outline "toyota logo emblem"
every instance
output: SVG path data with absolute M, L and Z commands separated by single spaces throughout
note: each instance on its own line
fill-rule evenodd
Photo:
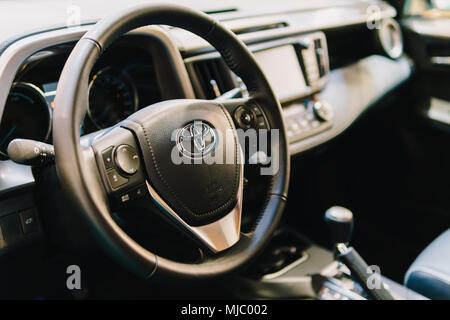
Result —
M 216 132 L 207 124 L 201 121 L 195 121 L 185 126 L 185 127 L 178 131 L 177 136 L 176 143 L 179 151 L 186 156 L 192 158 L 196 158 L 201 157 L 210 153 L 214 150 L 217 142 Z

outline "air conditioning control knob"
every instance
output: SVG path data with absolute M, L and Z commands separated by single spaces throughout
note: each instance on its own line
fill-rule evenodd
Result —
M 114 158 L 116 166 L 125 174 L 132 175 L 136 173 L 140 165 L 140 161 L 139 156 L 136 150 L 132 147 L 128 145 L 124 144 L 117 147 L 114 154 L 115 156 Z
M 316 101 L 312 102 L 312 109 L 317 118 L 322 121 L 329 121 L 333 119 L 334 113 L 332 107 L 328 103 L 318 100 L 320 101 Z

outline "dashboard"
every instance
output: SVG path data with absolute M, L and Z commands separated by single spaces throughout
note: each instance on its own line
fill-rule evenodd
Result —
M 80 129 L 80 135 L 86 134 L 112 126 L 124 119 L 139 109 L 162 100 L 159 82 L 156 73 L 152 53 L 136 44 L 137 38 L 121 40 L 105 52 L 96 64 L 90 75 L 87 102 L 87 112 Z M 4 108 L 3 119 L 0 126 L 0 154 L 3 158 L 7 158 L 6 149 L 9 142 L 16 138 L 24 138 L 51 143 L 51 128 L 53 111 L 55 107 L 54 102 L 59 77 L 65 62 L 75 43 L 70 43 L 47 48 L 34 54 L 24 61 L 18 72 L 12 85 Z
M 161 68 L 160 73 L 168 74 L 166 69 L 162 70 L 160 61 L 154 61 L 154 52 L 143 44 L 146 39 L 127 36 L 104 52 L 90 74 L 87 100 L 87 112 L 80 128 L 80 135 L 84 135 L 113 126 L 140 109 L 160 101 L 164 99 L 176 98 L 171 86 L 164 90 L 165 81 L 159 81 L 157 67 Z M 288 136 L 292 140 L 303 138 L 307 134 L 317 133 L 330 127 L 333 113 L 329 104 L 322 102 L 316 93 L 324 88 L 329 67 L 326 39 L 324 32 L 315 32 L 299 36 L 280 39 L 250 46 L 280 101 L 284 103 L 309 97 L 306 105 L 297 104 L 291 108 L 288 124 Z M 5 104 L 2 121 L 0 125 L 0 157 L 8 160 L 7 149 L 9 142 L 16 138 L 30 139 L 43 142 L 52 143 L 51 127 L 59 76 L 75 43 L 68 43 L 46 48 L 33 54 L 22 63 L 12 85 Z M 220 56 L 214 52 L 183 59 L 197 96 L 207 99 L 219 98 L 223 94 L 237 87 L 241 88 L 241 96 L 246 94 L 245 84 L 227 67 Z M 237 125 L 242 126 L 241 118 L 244 114 L 240 113 L 235 119 Z M 252 110 L 248 110 L 245 115 L 252 115 Z M 177 79 L 177 74 L 172 73 L 173 80 Z M 149 43 L 150 49 L 156 43 Z M 275 56 L 279 62 L 273 63 Z M 257 122 L 258 116 L 252 116 Z
M 339 5 L 327 0 L 292 1 L 293 10 L 281 11 L 272 5 L 258 10 L 229 6 L 233 1 L 221 4 L 226 7 L 208 12 L 234 32 L 254 54 L 280 101 L 292 156 L 322 145 L 343 133 L 363 113 L 409 79 L 412 71 L 411 62 L 403 55 L 391 57 L 389 47 L 383 51 L 383 38 L 402 39 L 398 36 L 380 38 L 379 34 L 385 33 L 367 29 L 368 9 L 373 3 L 378 5 L 380 13 L 377 19 L 394 23 L 395 9 L 380 0 L 342 0 Z M 8 28 L 1 28 L 4 21 L 0 19 L 0 255 L 10 248 L 26 242 L 32 243 L 36 237 L 44 234 L 40 219 L 48 210 L 38 211 L 39 192 L 48 192 L 35 187 L 41 177 L 33 174 L 30 166 L 20 165 L 8 159 L 7 146 L 14 138 L 25 138 L 52 144 L 52 124 L 59 77 L 67 59 L 76 43 L 105 12 L 105 2 L 90 3 L 85 12 L 88 16 L 99 5 L 98 16 L 76 27 L 67 27 L 62 20 L 59 27 L 45 27 L 44 18 L 53 11 L 40 9 L 43 29 L 18 35 L 4 34 Z M 245 84 L 230 70 L 216 51 L 202 39 L 187 31 L 166 26 L 148 26 L 130 32 L 117 40 L 103 52 L 89 76 L 89 89 L 85 97 L 87 111 L 79 129 L 81 142 L 94 139 L 97 133 L 116 124 L 138 110 L 158 102 L 170 99 L 220 99 L 238 90 L 240 97 L 248 94 Z M 245 110 L 237 108 L 233 116 L 236 126 L 266 126 L 264 116 L 251 109 Z M 22 219 L 33 219 L 31 231 L 23 232 Z M 399 44 L 392 42 L 391 47 L 399 48 Z M 357 38 L 357 45 L 348 40 Z M 127 1 L 123 1 L 123 6 L 132 5 Z M 55 169 L 51 166 L 42 169 Z
M 411 63 L 403 56 L 392 58 L 388 53 L 377 50 L 378 31 L 367 29 L 368 9 L 372 3 L 379 5 L 380 13 L 376 19 L 391 22 L 396 10 L 382 1 L 348 1 L 336 5 L 323 1 L 315 7 L 298 5 L 290 12 L 266 11 L 252 12 L 233 7 L 209 12 L 238 35 L 255 55 L 282 104 L 291 154 L 302 152 L 332 139 L 344 131 L 372 104 L 396 87 L 407 80 L 411 72 Z M 86 97 L 87 111 L 79 135 L 86 135 L 111 126 L 139 109 L 163 100 L 182 98 L 216 99 L 236 88 L 240 88 L 240 95 L 246 95 L 246 89 L 241 80 L 229 70 L 217 52 L 200 38 L 184 30 L 163 26 L 149 26 L 129 33 L 118 40 L 102 54 L 91 73 L 89 80 L 89 92 Z M 19 137 L 52 143 L 52 116 L 58 80 L 64 64 L 77 40 L 92 26 L 91 22 L 74 28 L 55 28 L 6 41 L 0 47 L 0 86 L 9 90 L 0 90 L 0 170 L 11 173 L 0 176 L 0 192 L 15 189 L 26 181 L 33 183 L 31 172 L 22 166 L 16 166 L 7 160 L 6 148 L 11 140 Z M 358 47 L 348 42 L 349 34 L 358 39 Z M 236 123 L 241 120 L 234 114 Z

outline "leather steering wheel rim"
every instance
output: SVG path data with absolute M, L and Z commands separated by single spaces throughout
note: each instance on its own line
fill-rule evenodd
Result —
M 100 21 L 77 42 L 64 67 L 59 82 L 55 102 L 53 130 L 57 173 L 61 183 L 73 201 L 92 227 L 99 243 L 121 263 L 143 277 L 147 278 L 154 275 L 175 278 L 193 278 L 204 279 L 223 275 L 236 270 L 252 260 L 268 241 L 273 233 L 281 217 L 287 197 L 290 163 L 289 151 L 282 116 L 281 107 L 271 87 L 252 54 L 243 43 L 230 31 L 209 16 L 199 11 L 175 5 L 145 5 L 128 9 Z M 126 234 L 112 219 L 102 187 L 97 175 L 92 174 L 94 168 L 90 168 L 95 162 L 86 163 L 86 159 L 92 157 L 92 150 L 80 146 L 79 128 L 87 108 L 89 75 L 93 66 L 103 51 L 118 37 L 134 29 L 153 24 L 174 26 L 190 31 L 206 40 L 219 52 L 230 69 L 242 78 L 247 87 L 251 97 L 266 107 L 264 109 L 270 128 L 276 128 L 280 132 L 277 146 L 279 163 L 279 170 L 271 177 L 270 186 L 265 196 L 265 205 L 251 233 L 242 235 L 238 243 L 229 249 L 204 262 L 193 264 L 181 263 L 157 256 L 143 248 Z

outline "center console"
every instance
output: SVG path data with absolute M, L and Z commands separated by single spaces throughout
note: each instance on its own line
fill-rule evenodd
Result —
M 333 120 L 333 106 L 320 98 L 320 92 L 327 83 L 327 75 L 329 71 L 329 62 L 325 35 L 321 32 L 315 32 L 296 37 L 252 47 L 256 59 L 265 73 L 283 107 L 283 112 L 288 138 L 291 143 L 301 140 L 331 128 Z M 273 63 L 274 59 L 278 63 Z
M 242 274 L 227 282 L 225 286 L 240 299 L 310 299 L 333 300 L 364 300 L 368 299 L 383 300 L 402 299 L 415 300 L 427 299 L 419 294 L 381 275 L 378 267 L 373 265 L 369 267 L 359 255 L 354 248 L 346 246 L 350 240 L 353 228 L 353 214 L 348 209 L 341 207 L 332 207 L 325 213 L 325 220 L 330 230 L 330 234 L 334 244 L 334 252 L 318 246 L 294 230 L 285 228 L 278 230 L 261 256 Z
M 333 119 L 333 111 L 332 106 L 325 101 L 321 100 L 318 95 L 300 102 L 295 102 L 288 105 L 283 108 L 283 112 L 287 134 L 290 143 L 296 142 L 331 128 Z
M 371 298 L 353 278 L 349 270 L 334 258 L 333 252 L 316 245 L 296 232 L 288 229 L 282 229 L 274 237 L 272 242 L 258 260 L 253 264 L 251 268 L 242 274 L 226 281 L 223 285 L 239 299 L 308 299 L 331 300 L 366 300 Z M 427 298 L 387 278 L 381 277 L 385 286 L 396 300 L 422 300 Z M 289 255 L 285 252 L 288 247 L 292 253 L 298 252 L 298 256 L 294 261 L 289 261 Z M 285 253 L 284 259 L 277 256 L 276 251 Z M 273 263 L 269 264 L 269 259 L 273 259 Z M 286 264 L 281 263 L 284 260 Z

